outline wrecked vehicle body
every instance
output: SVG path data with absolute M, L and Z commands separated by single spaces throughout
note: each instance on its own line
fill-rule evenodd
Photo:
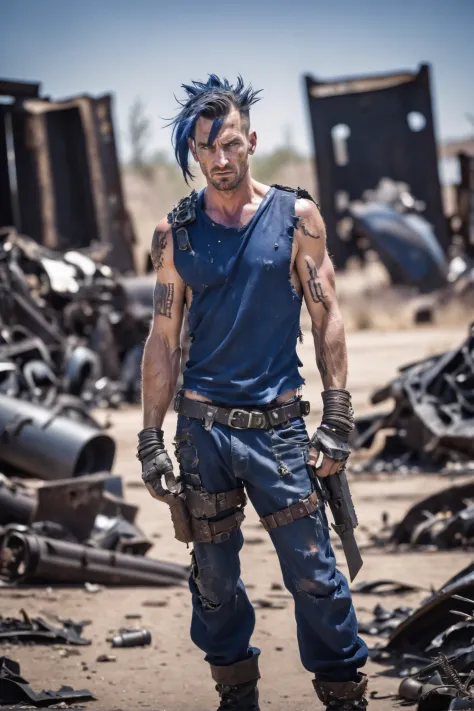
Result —
M 354 220 L 353 231 L 360 237 L 366 238 L 370 245 L 376 252 L 388 272 L 392 283 L 412 287 L 421 293 L 430 292 L 446 285 L 448 270 L 448 262 L 429 224 L 420 214 L 402 214 L 389 205 L 375 202 L 350 204 L 349 213 Z
M 391 428 L 395 429 L 395 434 L 387 436 L 383 449 L 362 468 L 368 470 L 375 468 L 387 471 L 395 469 L 403 463 L 433 470 L 439 469 L 451 462 L 468 462 L 474 459 L 474 323 L 469 327 L 467 337 L 457 348 L 407 365 L 399 369 L 399 375 L 390 383 L 374 392 L 370 399 L 374 405 L 393 398 L 395 404 L 392 410 L 386 414 L 362 417 L 360 421 L 360 430 L 356 419 L 356 426 L 350 443 L 354 449 L 370 447 L 377 432 Z

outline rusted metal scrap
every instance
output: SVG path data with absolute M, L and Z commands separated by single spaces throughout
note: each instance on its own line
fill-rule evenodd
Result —
M 70 403 L 76 397 L 78 411 L 93 406 L 118 406 L 122 400 L 137 402 L 140 394 L 140 366 L 143 349 L 152 316 L 153 282 L 133 277 L 125 277 L 96 259 L 91 250 L 58 252 L 46 248 L 9 228 L 0 232 L 0 393 L 50 407 L 55 406 L 67 395 Z
M 447 284 L 449 266 L 447 258 L 430 224 L 423 214 L 424 204 L 410 193 L 407 185 L 384 178 L 374 190 L 366 191 L 360 200 L 351 202 L 347 208 L 352 222 L 352 231 L 354 238 L 376 252 L 387 271 L 392 284 L 408 286 L 420 293 L 427 293 L 443 287 Z
M 469 462 L 474 460 L 474 324 L 470 325 L 467 337 L 459 347 L 405 366 L 399 369 L 399 376 L 386 386 L 373 393 L 371 403 L 377 404 L 389 399 L 395 400 L 394 408 L 386 414 L 374 416 L 372 420 L 366 417 L 357 420 L 351 444 L 355 450 L 371 446 L 376 432 L 391 428 L 397 431 L 386 438 L 384 446 L 373 458 L 353 471 L 395 471 L 414 467 L 430 470 L 440 470 L 449 462 Z
M 10 583 L 38 582 L 71 583 L 95 583 L 109 585 L 141 585 L 162 586 L 182 584 L 188 578 L 188 567 L 177 564 L 155 560 L 138 555 L 124 554 L 69 542 L 26 533 L 9 526 L 4 533 L 0 543 L 0 579 Z
M 449 657 L 463 653 L 463 664 L 470 663 L 474 670 L 474 621 L 472 617 L 474 590 L 474 573 L 470 571 L 463 571 L 454 580 L 448 582 L 422 602 L 420 606 L 402 619 L 398 625 L 392 630 L 385 646 L 373 650 L 372 656 L 380 663 L 395 665 L 398 672 L 416 666 L 418 670 L 425 666 L 434 657 L 442 653 Z
M 25 642 L 44 643 L 42 644 L 58 643 L 85 646 L 92 642 L 82 636 L 82 631 L 85 623 L 74 622 L 71 620 L 66 620 L 62 622 L 62 627 L 57 627 L 49 623 L 40 617 L 30 618 L 25 610 L 21 610 L 22 619 L 0 616 L 0 642 L 21 643 Z
M 474 688 L 472 684 L 473 678 L 462 679 L 447 657 L 441 654 L 434 662 L 413 676 L 405 678 L 400 684 L 398 695 L 403 699 L 417 702 L 417 711 L 449 711 L 474 709 Z
M 115 442 L 109 435 L 89 425 L 35 404 L 0 394 L 0 426 L 1 432 L 0 463 L 12 466 L 17 470 L 42 479 L 56 478 L 60 479 L 112 470 L 115 453 Z
M 39 707 L 43 707 L 64 702 L 93 700 L 96 698 L 87 689 L 75 690 L 69 686 L 62 686 L 59 690 L 55 691 L 50 690 L 46 691 L 36 692 L 32 689 L 27 680 L 21 675 L 19 663 L 7 657 L 4 656 L 0 658 L 0 704 L 8 704 L 8 708 L 17 708 L 17 704 L 22 706 L 26 703 L 29 706 L 33 705 Z
M 79 249 L 95 243 L 103 250 L 105 263 L 125 273 L 135 272 L 133 249 L 135 238 L 132 222 L 125 206 L 116 146 L 111 94 L 95 97 L 83 95 L 57 101 L 41 97 L 40 84 L 0 80 L 0 95 L 14 98 L 0 103 L 0 184 L 2 203 L 0 207 L 0 227 L 14 225 L 19 231 L 31 235 L 38 243 L 54 249 Z
M 443 211 L 430 88 L 430 65 L 422 64 L 413 72 L 404 71 L 370 76 L 354 76 L 325 81 L 306 75 L 307 96 L 315 147 L 319 199 L 327 225 L 329 248 L 337 269 L 343 269 L 352 256 L 363 257 L 363 247 L 346 226 L 351 220 L 348 208 L 351 201 L 360 199 L 364 191 L 373 188 L 385 177 L 402 181 L 410 186 L 414 195 L 426 205 L 426 219 L 433 225 L 437 240 L 445 253 L 449 245 L 449 238 Z
M 75 543 L 82 543 L 98 548 L 136 555 L 146 555 L 153 545 L 134 522 L 135 517 L 138 509 L 117 496 L 112 495 L 103 489 L 111 475 L 104 473 L 90 475 L 44 483 L 35 490 L 34 494 L 26 489 L 14 485 L 5 477 L 0 477 L 0 524 L 21 524 L 31 533 Z
M 451 486 L 418 502 L 410 508 L 401 521 L 396 524 L 387 542 L 399 545 L 407 544 L 411 546 L 424 545 L 436 546 L 440 549 L 448 549 L 456 547 L 466 547 L 474 544 L 474 483 L 470 482 L 459 486 Z

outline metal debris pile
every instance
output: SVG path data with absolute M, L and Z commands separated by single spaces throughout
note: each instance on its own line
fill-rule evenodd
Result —
M 372 543 L 393 547 L 399 550 L 426 547 L 430 549 L 447 550 L 456 548 L 471 549 L 474 545 L 474 482 L 469 482 L 458 486 L 451 486 L 427 497 L 418 502 L 410 508 L 401 520 L 393 526 L 385 524 L 380 532 L 372 537 Z
M 404 677 L 399 692 L 400 696 L 419 703 L 418 708 L 423 711 L 436 709 L 471 708 L 470 706 L 450 706 L 453 699 L 467 699 L 473 702 L 472 685 L 474 673 L 474 565 L 471 564 L 445 583 L 441 588 L 427 597 L 418 608 L 399 607 L 392 611 L 384 609 L 380 604 L 375 607 L 373 620 L 360 624 L 360 633 L 387 638 L 387 643 L 373 647 L 370 651 L 370 658 L 387 667 L 383 675 Z
M 398 694 L 403 700 L 416 702 L 418 711 L 456 711 L 474 709 L 474 672 L 459 674 L 449 659 L 441 653 L 433 663 L 428 665 L 416 675 L 404 679 L 400 684 Z
M 386 435 L 383 447 L 368 461 L 351 469 L 356 472 L 365 471 L 403 472 L 414 471 L 439 471 L 447 466 L 468 467 L 474 458 L 474 324 L 470 325 L 467 338 L 458 348 L 401 367 L 397 378 L 372 394 L 371 403 L 375 405 L 392 398 L 395 404 L 390 412 L 368 415 L 357 418 L 351 444 L 353 451 L 372 447 L 375 435 L 385 430 L 394 429 L 395 433 Z
M 5 477 L 0 478 L 0 580 L 10 584 L 29 583 L 79 583 L 117 585 L 181 585 L 187 577 L 187 567 L 145 557 L 152 545 L 134 521 L 139 508 L 123 500 L 121 478 L 102 473 L 43 483 L 33 491 L 19 482 L 14 483 Z
M 137 402 L 139 397 L 140 361 L 152 313 L 153 282 L 139 277 L 122 277 L 110 267 L 101 263 L 91 248 L 79 251 L 54 252 L 11 230 L 5 228 L 0 234 L 0 393 L 47 407 L 74 402 L 78 411 L 87 406 L 117 406 L 122 401 Z

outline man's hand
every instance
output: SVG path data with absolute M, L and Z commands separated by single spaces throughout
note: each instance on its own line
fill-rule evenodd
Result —
M 324 454 L 323 455 L 322 461 L 319 467 L 317 465 L 319 458 L 321 454 L 321 450 L 315 447 L 311 447 L 309 451 L 308 464 L 314 468 L 316 475 L 323 478 L 329 476 L 338 472 L 343 465 L 343 462 L 332 459 Z
M 153 427 L 149 427 L 142 430 L 138 435 L 139 439 L 137 458 L 141 461 L 142 467 L 142 478 L 148 490 L 152 497 L 160 501 L 165 502 L 164 496 L 177 489 L 177 483 L 173 473 L 173 466 L 170 458 L 164 446 L 163 437 L 163 431 Z M 167 488 L 164 488 L 162 481 L 163 477 Z
M 315 468 L 315 473 L 320 477 L 326 477 L 337 473 L 345 465 L 350 453 L 347 436 L 338 433 L 331 427 L 322 423 L 313 436 L 310 442 L 311 446 L 307 463 Z M 317 468 L 317 464 L 320 453 L 322 453 L 323 457 L 321 465 Z

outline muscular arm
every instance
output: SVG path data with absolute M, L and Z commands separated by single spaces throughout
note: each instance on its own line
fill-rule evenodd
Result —
M 332 388 L 345 388 L 347 376 L 347 354 L 343 322 L 336 296 L 334 268 L 327 252 L 325 225 L 317 206 L 309 200 L 301 199 L 296 202 L 296 215 L 300 218 L 295 233 L 297 251 L 295 261 L 296 269 L 303 288 L 305 301 L 311 318 L 317 364 L 325 390 Z
M 184 309 L 185 285 L 175 269 L 173 258 L 173 247 L 171 229 L 167 221 L 162 219 L 155 230 L 152 241 L 151 256 L 156 274 L 156 283 L 154 293 L 154 315 L 149 335 L 145 345 L 142 366 L 142 386 L 143 426 L 161 428 L 166 413 L 174 393 L 180 369 L 181 352 L 180 337 Z

